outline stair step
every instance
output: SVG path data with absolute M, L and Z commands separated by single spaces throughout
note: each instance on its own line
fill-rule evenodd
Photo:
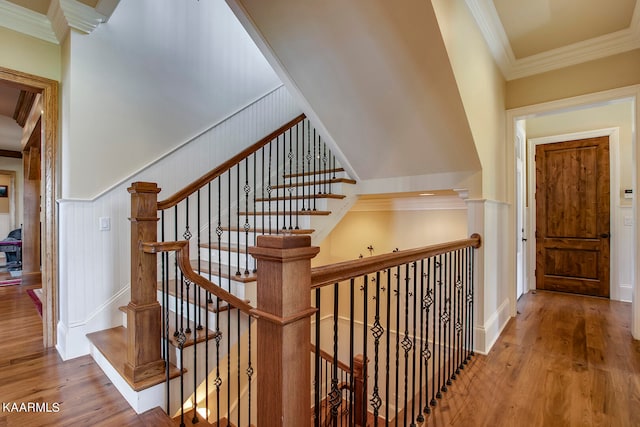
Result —
M 307 195 L 287 196 L 283 196 L 268 198 L 257 198 L 255 202 L 260 202 L 264 203 L 281 201 L 298 200 L 304 200 L 323 199 L 343 199 L 347 196 L 339 194 L 305 194 Z
M 221 418 L 219 424 L 217 421 L 209 422 L 204 419 L 200 414 L 195 411 L 195 409 L 191 409 L 190 411 L 184 413 L 184 425 L 188 427 L 190 426 L 207 427 L 235 427 L 235 424 L 229 422 L 226 417 Z M 174 423 L 175 421 L 179 426 L 181 421 L 181 416 L 179 415 L 174 418 Z M 195 412 L 197 420 L 195 423 L 193 421 Z
M 87 334 L 87 338 L 100 352 L 120 375 L 136 391 L 140 391 L 161 383 L 166 382 L 166 371 L 134 383 L 130 378 L 125 375 L 125 365 L 127 361 L 127 343 L 128 337 L 126 328 L 120 326 L 104 330 Z M 180 376 L 180 370 L 174 365 L 170 363 L 169 375 L 171 379 Z
M 200 260 L 200 273 L 209 274 L 216 276 L 220 273 L 221 277 L 227 279 L 242 283 L 248 283 L 256 281 L 258 276 L 253 271 L 248 274 L 244 274 L 244 267 L 239 268 L 236 266 L 231 265 L 231 276 L 229 273 L 229 266 L 224 264 L 220 264 L 213 262 L 210 265 L 208 261 Z M 197 271 L 198 267 L 198 260 L 191 260 L 191 265 L 193 269 Z M 207 244 L 201 244 L 200 246 L 204 248 L 217 249 L 217 244 L 212 244 L 212 248 Z M 238 271 L 242 272 L 239 276 L 234 273 Z M 238 252 L 237 248 L 232 251 L 233 252 Z M 229 250 L 229 248 L 225 249 L 222 250 Z
M 255 228 L 257 229 L 250 228 L 249 233 L 255 233 L 260 235 L 265 234 L 277 234 L 281 231 L 273 228 L 270 230 L 267 228 Z M 287 230 L 287 233 L 294 234 L 311 234 L 316 231 L 313 229 L 298 229 L 296 230 Z M 222 231 L 235 232 L 240 231 L 241 234 L 245 233 L 244 228 L 240 227 L 221 227 Z
M 205 328 L 196 331 L 196 327 L 195 320 L 192 319 L 187 323 L 185 318 L 184 323 L 186 340 L 184 346 L 186 348 L 194 344 L 194 336 L 196 336 L 196 343 L 200 343 L 209 340 L 213 339 L 220 334 L 210 330 L 206 330 L 206 337 L 205 334 Z M 178 329 L 176 326 L 176 318 L 175 313 L 170 311 L 169 316 L 169 343 L 176 348 L 180 348 L 175 333 Z M 180 318 L 178 318 L 178 322 L 180 322 Z M 190 330 L 190 333 L 185 331 Z
M 343 172 L 346 171 L 342 168 L 336 168 L 332 169 L 324 170 L 308 171 L 303 173 L 289 174 L 284 175 L 285 178 L 298 177 L 306 176 L 321 175 L 339 172 Z
M 175 426 L 174 420 L 167 415 L 160 407 L 156 407 L 145 412 L 139 415 L 141 421 L 143 426 L 166 427 L 171 427 Z
M 281 210 L 278 214 L 287 216 L 291 215 L 310 216 L 327 216 L 331 214 L 331 211 L 309 210 L 302 211 L 295 211 L 283 213 Z M 252 215 L 261 216 L 275 216 L 276 212 L 271 212 L 265 211 L 267 212 L 240 212 L 239 215 L 244 216 L 254 216 Z
M 309 181 L 296 183 L 284 184 L 273 185 L 271 188 L 275 189 L 288 188 L 299 186 L 310 186 L 315 185 L 334 184 L 341 183 L 352 184 L 356 184 L 357 181 L 349 178 L 334 178 L 327 180 L 315 180 L 315 183 L 313 180 Z

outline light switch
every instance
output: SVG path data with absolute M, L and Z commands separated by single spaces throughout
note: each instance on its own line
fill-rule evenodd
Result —
M 631 226 L 633 225 L 633 221 L 632 216 L 630 216 L 626 215 L 625 217 L 624 215 L 624 226 Z
M 110 229 L 110 217 L 100 217 L 99 220 L 99 230 L 102 231 L 109 231 Z

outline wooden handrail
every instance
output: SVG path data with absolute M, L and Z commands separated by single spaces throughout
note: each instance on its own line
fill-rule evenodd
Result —
M 311 273 L 311 289 L 317 288 L 352 278 L 374 273 L 378 271 L 453 251 L 470 247 L 479 248 L 481 245 L 481 237 L 477 234 L 473 234 L 470 238 L 413 249 L 400 251 L 388 254 L 379 255 L 365 258 L 312 268 Z
M 264 146 L 281 134 L 290 128 L 294 126 L 306 118 L 304 114 L 300 115 L 263 138 L 204 175 L 181 190 L 180 190 L 168 198 L 157 203 L 157 210 L 164 210 L 174 206 L 189 196 L 205 186 L 210 182 L 224 173 L 244 159 Z
M 319 350 L 319 354 L 321 358 L 332 364 L 334 364 L 334 358 L 328 353 L 322 350 Z M 350 372 L 351 368 L 343 362 L 342 362 L 338 360 L 337 364 L 338 368 L 345 372 Z M 317 350 L 314 344 L 310 344 L 311 353 L 312 352 L 316 354 Z
M 175 251 L 178 265 L 185 278 L 191 282 L 196 284 L 212 294 L 248 315 L 256 316 L 252 311 L 254 308 L 245 301 L 228 292 L 195 272 L 191 266 L 189 258 L 189 241 L 178 241 L 174 242 L 164 242 L 140 243 L 142 250 L 146 253 L 156 254 L 162 252 L 168 252 Z

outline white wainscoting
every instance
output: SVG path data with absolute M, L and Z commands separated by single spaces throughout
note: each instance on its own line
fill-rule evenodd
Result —
M 280 87 L 236 114 L 185 144 L 181 147 L 93 200 L 59 200 L 59 267 L 60 287 L 59 294 L 60 312 L 58 330 L 58 350 L 64 360 L 90 353 L 86 334 L 121 324 L 121 318 L 118 307 L 127 304 L 129 300 L 130 272 L 130 196 L 127 189 L 132 182 L 141 181 L 155 182 L 163 189 L 158 198 L 165 198 L 301 113 L 292 98 L 284 87 Z M 99 231 L 99 220 L 102 216 L 110 218 L 111 227 L 109 231 Z

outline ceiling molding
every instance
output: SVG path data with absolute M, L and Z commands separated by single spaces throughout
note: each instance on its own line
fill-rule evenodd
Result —
M 516 60 L 492 0 L 465 0 L 467 5 L 486 41 L 498 66 L 507 80 L 511 80 L 558 69 L 640 48 L 640 2 L 636 3 L 630 26 L 626 29 L 545 52 Z
M 463 199 L 454 194 L 450 196 L 430 196 L 408 197 L 372 198 L 362 198 L 358 200 L 351 210 L 355 212 L 390 211 L 412 211 L 435 210 L 451 210 L 466 209 L 467 207 Z
M 47 16 L 37 13 L 25 8 L 4 0 L 0 0 L 0 25 L 15 31 L 29 35 L 48 42 L 58 44 L 58 40 L 54 31 L 51 23 Z
M 75 0 L 53 0 L 60 2 L 60 7 L 63 11 L 69 27 L 73 28 L 84 33 L 88 34 L 92 32 L 102 23 L 107 21 L 108 17 L 99 12 L 93 8 Z

